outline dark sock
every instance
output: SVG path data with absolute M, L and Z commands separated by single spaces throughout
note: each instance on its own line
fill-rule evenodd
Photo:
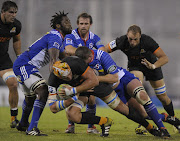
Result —
M 32 110 L 33 106 L 34 105 L 27 104 L 27 103 L 24 99 L 22 106 L 22 112 L 23 110 L 21 120 L 20 122 L 22 126 L 24 125 L 25 126 L 30 123 L 28 123 L 29 116 Z
M 163 105 L 163 106 L 167 113 L 171 116 L 175 116 L 173 105 L 172 100 L 171 103 L 168 105 Z
M 131 107 L 129 107 L 129 115 L 126 116 L 127 118 L 133 120 L 133 121 L 138 123 L 145 127 L 146 128 L 149 124 L 142 116 Z
M 18 109 L 14 110 L 10 109 L 12 110 L 10 110 L 11 116 L 17 116 L 18 114 Z
M 101 117 L 97 116 L 96 116 L 93 114 L 85 112 L 81 112 L 82 114 L 82 118 L 80 122 L 80 123 L 77 124 L 99 124 Z
M 95 115 L 96 115 L 96 104 L 92 105 L 88 105 L 87 103 L 86 108 L 86 112 L 91 113 Z M 88 124 L 88 128 L 92 128 L 93 126 L 93 124 Z

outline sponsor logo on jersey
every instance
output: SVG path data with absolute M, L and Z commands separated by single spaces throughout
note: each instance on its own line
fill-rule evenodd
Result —
M 147 52 L 143 49 L 141 49 L 140 53 L 144 53 Z
M 56 42 L 54 42 L 53 46 L 59 49 L 60 45 Z
M 94 67 L 94 69 L 98 70 L 99 69 L 101 65 L 100 64 L 96 64 Z
M 108 69 L 108 71 L 107 69 L 108 73 L 114 72 L 117 68 L 117 66 L 115 65 L 111 65 Z
M 93 43 L 90 43 L 89 45 L 89 49 L 92 49 L 93 47 Z
M 0 37 L 0 42 L 5 42 L 11 39 L 11 37 Z
M 66 39 L 66 44 L 72 44 L 72 40 L 69 38 Z
M 13 27 L 10 31 L 10 33 L 15 33 L 16 31 L 16 27 Z

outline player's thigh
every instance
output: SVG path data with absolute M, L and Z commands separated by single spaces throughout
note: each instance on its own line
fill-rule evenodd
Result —
M 134 70 L 129 72 L 135 75 L 135 76 L 139 78 L 139 79 L 143 84 L 144 76 L 142 72 L 137 70 Z
M 158 88 L 163 86 L 164 85 L 165 85 L 164 79 L 162 79 L 160 80 L 155 81 L 149 80 L 149 81 L 152 87 L 154 88 Z

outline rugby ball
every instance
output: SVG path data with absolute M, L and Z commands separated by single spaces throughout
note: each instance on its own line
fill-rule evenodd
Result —
M 66 96 L 68 95 L 63 96 L 59 93 L 61 90 L 67 88 L 65 86 L 73 87 L 68 84 L 62 84 L 58 86 L 60 87 L 57 88 L 57 93 L 61 101 L 62 100 L 66 100 L 72 97 L 73 96 Z

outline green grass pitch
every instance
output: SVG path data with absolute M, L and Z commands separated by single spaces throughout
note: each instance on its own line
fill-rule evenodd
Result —
M 109 137 L 105 138 L 100 137 L 99 135 L 95 135 L 89 134 L 86 133 L 87 125 L 82 125 L 76 124 L 75 132 L 77 133 L 73 134 L 68 134 L 64 133 L 68 123 L 66 117 L 65 111 L 62 111 L 56 114 L 51 113 L 48 107 L 46 107 L 43 113 L 39 122 L 38 128 L 44 133 L 48 134 L 48 136 L 44 137 L 27 136 L 24 132 L 20 132 L 15 129 L 11 129 L 10 126 L 10 111 L 8 107 L 0 107 L 0 141 L 151 141 L 153 140 L 160 141 L 164 140 L 153 136 L 149 134 L 144 136 L 135 134 L 135 128 L 139 125 L 129 120 L 124 116 L 108 108 L 102 108 L 98 107 L 97 110 L 97 115 L 103 116 L 107 116 L 113 119 L 114 123 L 111 128 Z M 172 137 L 172 138 L 167 140 L 180 141 L 180 133 L 175 132 L 172 126 L 167 123 L 164 123 L 170 133 Z M 176 116 L 180 118 L 180 110 L 176 108 L 175 113 L 176 111 Z M 18 119 L 20 119 L 22 111 L 19 107 L 19 112 Z M 99 125 L 96 125 L 97 129 L 101 130 Z M 159 112 L 163 112 L 163 109 L 159 109 L 158 108 Z

